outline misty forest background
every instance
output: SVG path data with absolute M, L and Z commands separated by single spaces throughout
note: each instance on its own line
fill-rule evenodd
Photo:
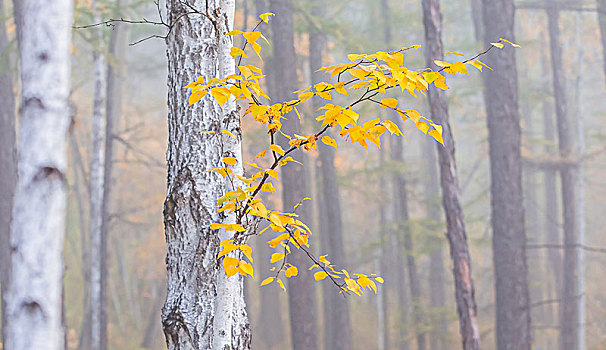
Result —
M 162 209 L 166 193 L 167 93 L 166 47 L 162 38 L 139 41 L 152 35 L 163 35 L 163 28 L 150 24 L 121 24 L 104 27 L 103 46 L 96 41 L 92 29 L 73 29 L 71 106 L 74 120 L 69 138 L 69 191 L 64 259 L 64 308 L 68 349 L 88 349 L 89 257 L 89 182 L 92 150 L 93 78 L 93 51 L 102 46 L 109 66 L 118 73 L 113 85 L 113 124 L 108 229 L 107 285 L 108 347 L 112 349 L 161 349 L 166 347 L 159 316 L 166 294 L 165 240 Z M 454 296 L 454 286 L 442 212 L 435 142 L 406 123 L 402 162 L 392 157 L 397 145 L 384 140 L 383 151 L 340 143 L 334 159 L 340 196 L 344 264 L 351 271 L 373 271 L 386 279 L 379 292 L 347 297 L 353 349 L 417 348 L 419 341 L 426 341 L 428 349 L 455 349 L 461 346 Z M 507 72 L 518 76 L 522 139 L 524 201 L 525 217 L 533 349 L 556 349 L 560 337 L 559 318 L 563 275 L 562 262 L 563 226 L 558 170 L 564 162 L 558 158 L 548 15 L 542 2 L 519 1 L 516 12 L 517 71 Z M 560 7 L 558 14 L 567 110 L 575 155 L 567 160 L 580 166 L 583 194 L 579 226 L 584 230 L 584 274 L 585 320 L 583 327 L 587 349 L 606 349 L 606 234 L 606 175 L 606 88 L 602 36 L 595 2 L 588 1 Z M 472 71 L 469 77 L 451 76 L 447 93 L 475 285 L 481 343 L 487 350 L 495 347 L 495 304 L 488 139 L 481 72 Z M 312 10 L 311 1 L 293 1 L 296 62 L 288 62 L 297 73 L 297 87 L 310 85 L 309 32 L 319 30 L 327 41 L 322 65 L 344 62 L 348 53 L 384 51 L 424 42 L 421 0 L 327 0 L 322 3 L 322 17 Z M 251 240 L 255 253 L 255 278 L 246 278 L 245 290 L 255 349 L 282 349 L 290 347 L 288 296 L 274 284 L 259 288 L 260 281 L 269 275 L 269 250 L 263 240 Z M 482 41 L 481 0 L 462 1 L 442 0 L 444 50 L 472 54 L 482 51 L 488 43 Z M 317 152 L 307 153 L 308 192 L 313 206 L 313 252 L 330 254 L 323 210 L 319 209 L 323 202 L 321 158 Z M 0 72 L 11 74 L 17 92 L 17 47 L 11 1 L 0 1 L 2 29 L 8 40 L 0 52 Z M 103 18 L 158 19 L 157 5 L 147 0 L 99 1 Z M 327 279 L 314 285 L 317 294 L 318 344 L 328 350 L 328 335 L 340 332 L 327 310 L 336 290 Z M 244 118 L 243 159 L 250 160 L 267 145 L 264 129 Z M 237 0 L 235 29 L 251 29 L 262 11 L 254 7 L 264 1 Z M 91 0 L 75 0 L 74 26 L 95 23 Z M 393 174 L 404 175 L 408 212 L 397 210 Z M 264 43 L 264 62 L 250 55 L 249 59 L 268 68 L 280 56 Z M 408 67 L 425 67 L 422 50 L 405 55 Z M 367 120 L 387 113 L 373 105 L 365 105 L 359 114 Z M 429 115 L 427 99 L 403 99 L 407 105 Z M 303 112 L 302 129 L 312 131 L 315 123 L 311 110 Z M 277 193 L 264 199 L 279 209 L 280 197 Z M 394 245 L 394 236 L 406 234 L 405 246 Z M 259 27 L 271 42 L 271 26 Z

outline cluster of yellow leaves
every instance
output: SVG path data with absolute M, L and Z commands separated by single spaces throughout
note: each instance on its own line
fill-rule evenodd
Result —
M 404 136 L 396 122 L 375 118 L 363 122 L 353 106 L 361 102 L 370 102 L 394 111 L 402 119 L 402 126 L 408 119 L 421 131 L 443 145 L 442 126 L 423 116 L 417 110 L 401 108 L 396 98 L 374 98 L 396 88 L 415 97 L 426 92 L 431 84 L 440 89 L 447 90 L 446 75 L 468 74 L 468 65 L 480 70 L 489 67 L 477 59 L 482 53 L 472 58 L 450 63 L 438 60 L 434 61 L 438 69 L 413 70 L 404 66 L 404 52 L 411 49 L 418 50 L 420 45 L 405 47 L 393 52 L 377 52 L 373 54 L 348 54 L 349 62 L 324 67 L 319 70 L 328 73 L 336 82 L 321 82 L 294 92 L 298 98 L 280 103 L 262 104 L 262 98 L 269 100 L 269 96 L 260 86 L 259 81 L 264 77 L 262 69 L 250 64 L 240 64 L 243 58 L 248 57 L 245 50 L 249 45 L 261 60 L 259 39 L 268 40 L 258 31 L 246 32 L 235 30 L 225 35 L 242 35 L 245 45 L 241 48 L 233 47 L 230 52 L 231 56 L 238 61 L 238 73 L 220 79 L 200 77 L 183 88 L 191 89 L 189 104 L 194 104 L 210 94 L 222 109 L 230 99 L 248 104 L 243 116 L 249 115 L 257 122 L 266 126 L 272 141 L 268 149 L 262 150 L 254 159 L 273 156 L 273 164 L 267 169 L 253 162 L 244 162 L 258 171 L 249 177 L 233 173 L 233 168 L 239 161 L 234 157 L 222 157 L 224 166 L 209 169 L 229 179 L 236 189 L 227 192 L 218 199 L 218 212 L 236 213 L 235 223 L 213 223 L 210 228 L 234 232 L 234 239 L 222 241 L 217 259 L 223 259 L 223 266 L 228 278 L 236 274 L 253 275 L 251 246 L 241 243 L 242 235 L 261 234 L 270 227 L 277 235 L 266 243 L 271 247 L 282 251 L 273 253 L 270 262 L 281 264 L 271 269 L 277 274 L 262 280 L 262 287 L 275 281 L 285 290 L 284 283 L 278 276 L 283 272 L 287 279 L 298 275 L 297 267 L 286 262 L 292 246 L 298 249 L 309 247 L 308 241 L 311 231 L 299 218 L 295 212 L 300 203 L 295 206 L 292 213 L 269 209 L 256 197 L 259 192 L 273 193 L 275 189 L 270 179 L 279 179 L 277 168 L 295 160 L 287 154 L 296 149 L 302 148 L 307 151 L 316 149 L 318 140 L 337 149 L 337 140 L 322 134 L 329 128 L 339 128 L 338 135 L 354 144 L 358 143 L 368 150 L 368 141 L 381 148 L 381 136 L 387 132 L 398 137 Z M 306 135 L 288 135 L 282 132 L 282 122 L 293 110 L 301 118 L 297 107 L 315 97 L 331 102 L 335 93 L 349 97 L 351 92 L 358 92 L 359 97 L 348 105 L 344 106 L 328 102 L 318 109 L 316 120 L 321 123 L 321 130 L 314 134 Z M 309 270 L 320 269 L 314 273 L 315 280 L 319 281 L 329 277 L 344 292 L 352 292 L 360 296 L 366 288 L 371 289 L 376 293 L 376 282 L 383 283 L 383 278 L 374 275 L 352 274 L 343 269 L 338 270 L 322 255 Z M 267 221 L 269 226 L 257 234 L 246 232 L 250 223 L 255 222 L 255 218 Z M 290 148 L 286 150 L 273 142 L 273 133 L 279 133 L 289 139 Z M 501 39 L 492 46 L 502 49 L 504 41 L 515 47 L 519 46 L 505 39 Z M 268 22 L 273 13 L 266 13 L 259 16 L 262 22 Z M 219 132 L 235 138 L 233 134 L 225 129 Z M 457 52 L 449 52 L 445 55 L 466 56 Z M 244 255 L 250 262 L 237 258 Z M 213 131 L 201 131 L 207 133 L 218 134 Z

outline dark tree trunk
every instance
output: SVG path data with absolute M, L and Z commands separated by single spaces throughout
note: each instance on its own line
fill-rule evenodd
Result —
M 4 56 L 0 63 L 0 164 L 3 164 L 0 168 L 0 234 L 0 284 L 2 288 L 0 292 L 2 321 L 2 331 L 0 335 L 5 339 L 5 328 L 8 321 L 4 296 L 8 288 L 10 277 L 10 226 L 12 215 L 12 204 L 17 178 L 15 123 L 15 112 L 13 86 L 13 80 L 11 75 L 10 58 L 8 51 L 8 41 L 5 29 L 4 23 L 0 23 L 0 55 Z M 3 8 L 3 1 L 0 0 L 0 17 L 4 19 Z
M 318 146 L 320 164 L 321 192 L 321 198 L 319 204 L 320 233 L 323 238 L 323 251 L 329 255 L 330 261 L 339 266 L 346 266 L 347 263 L 344 250 L 341 212 L 339 190 L 334 162 L 335 154 L 335 149 L 320 142 Z M 348 300 L 336 290 L 332 284 L 323 283 L 324 335 L 324 349 L 344 350 L 352 348 L 352 336 Z M 309 37 L 309 60 L 312 85 L 321 82 L 322 73 L 316 72 L 322 65 L 324 42 L 323 34 L 317 28 L 311 27 Z M 322 18 L 321 4 L 315 1 L 312 16 Z M 313 109 L 317 110 L 321 106 L 318 96 L 313 100 Z
M 560 169 L 561 190 L 564 227 L 564 249 L 562 299 L 560 305 L 560 320 L 561 350 L 578 350 L 578 339 L 577 335 L 578 329 L 577 321 L 578 301 L 576 278 L 578 271 L 578 251 L 575 245 L 577 243 L 575 205 L 575 170 L 571 167 L 567 166 Z M 565 76 L 562 59 L 562 51 L 560 43 L 559 14 L 556 3 L 552 0 L 547 8 L 548 27 L 549 31 L 553 88 L 557 126 L 559 156 L 563 159 L 568 159 L 572 154 L 572 143 L 567 114 L 567 105 Z
M 303 268 L 309 265 L 309 260 L 302 250 L 295 250 L 289 256 L 289 262 L 299 268 L 302 273 L 295 278 L 288 279 L 291 335 L 294 350 L 312 350 L 317 348 L 316 336 L 317 332 L 315 287 L 312 275 Z M 273 77 L 275 84 L 275 92 L 273 98 L 277 101 L 287 101 L 293 98 L 292 91 L 297 90 L 296 59 L 294 44 L 293 5 L 291 0 L 271 0 L 269 8 L 277 15 L 271 20 L 274 53 L 270 73 Z M 285 211 L 290 212 L 296 204 L 306 197 L 307 181 L 305 170 L 302 166 L 292 163 L 282 168 L 281 174 L 283 187 L 282 193 L 283 207 Z M 282 130 L 287 134 L 301 134 L 300 122 L 294 113 L 290 113 L 283 123 Z M 310 206 L 304 204 L 296 210 L 304 222 L 311 217 Z M 288 140 L 281 136 L 279 142 L 284 149 L 288 148 Z M 294 158 L 303 163 L 303 157 L 300 151 L 292 153 Z
M 484 23 L 483 25 L 482 4 L 482 0 L 471 0 L 472 19 L 474 28 L 474 33 L 476 41 L 483 41 L 484 37 L 483 30 Z
M 447 225 L 447 236 L 450 246 L 450 253 L 454 266 L 453 271 L 455 283 L 455 296 L 463 347 L 464 350 L 480 348 L 476 311 L 475 293 L 471 269 L 471 262 L 468 246 L 461 202 L 461 197 L 456 168 L 455 149 L 452 131 L 449 124 L 448 106 L 444 92 L 432 86 L 429 91 L 429 98 L 432 117 L 438 123 L 442 125 L 444 145 L 437 145 L 440 168 L 440 179 L 442 191 L 442 199 Z M 443 58 L 442 33 L 441 14 L 438 0 L 422 0 L 424 18 L 426 49 L 426 63 L 435 70 L 434 60 Z
M 528 281 L 528 272 L 526 260 L 526 238 L 525 234 L 521 171 L 520 138 L 520 121 L 518 109 L 517 74 L 515 55 L 513 47 L 505 47 L 504 49 L 487 55 L 486 62 L 494 71 L 488 70 L 483 72 L 485 102 L 489 135 L 492 210 L 491 215 L 493 234 L 493 257 L 495 273 L 496 305 L 496 337 L 498 350 L 529 350 L 531 345 Z M 512 0 L 485 0 L 483 9 L 484 43 L 494 42 L 501 37 L 514 41 L 514 5 Z

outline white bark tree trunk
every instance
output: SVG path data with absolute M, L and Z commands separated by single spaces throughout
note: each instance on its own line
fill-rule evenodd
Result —
M 19 0 L 18 24 L 22 95 L 20 115 L 18 181 L 13 212 L 13 223 L 11 231 L 11 248 L 12 278 L 6 300 L 8 317 L 11 321 L 8 325 L 5 349 L 13 350 L 28 349 L 64 349 L 64 341 L 61 316 L 62 294 L 62 252 L 64 233 L 66 200 L 65 173 L 67 166 L 67 148 L 66 137 L 70 120 L 68 108 L 71 28 L 73 0 Z
M 240 121 L 234 101 L 229 101 L 221 108 L 209 94 L 194 106 L 188 106 L 188 91 L 182 87 L 202 76 L 206 79 L 224 77 L 234 73 L 234 61 L 229 53 L 232 46 L 232 37 L 223 35 L 232 29 L 235 6 L 235 0 L 195 0 L 191 6 L 211 16 L 212 21 L 201 15 L 182 15 L 192 10 L 178 0 L 169 0 L 167 4 L 169 21 L 174 26 L 167 40 L 169 126 L 167 196 L 164 206 L 164 216 L 167 245 L 168 294 L 162 313 L 163 327 L 169 349 L 248 349 L 250 345 L 250 331 L 243 293 L 243 279 L 239 274 L 227 280 L 217 255 L 220 241 L 231 237 L 225 233 L 208 228 L 212 222 L 235 223 L 234 215 L 219 215 L 216 211 L 217 199 L 229 188 L 228 181 L 214 172 L 205 172 L 210 168 L 222 166 L 222 157 L 228 155 L 237 158 L 235 173 L 242 173 Z M 219 130 L 230 130 L 238 139 L 221 134 Z M 201 133 L 202 130 L 215 131 L 216 134 Z
M 104 320 L 105 309 L 104 290 L 105 286 L 102 282 L 102 271 L 106 260 L 103 242 L 105 238 L 102 234 L 103 218 L 105 150 L 105 140 L 106 122 L 105 118 L 106 102 L 106 87 L 107 83 L 106 66 L 103 35 L 101 29 L 96 29 L 93 56 L 94 86 L 92 139 L 92 151 L 90 171 L 90 215 L 91 281 L 91 314 L 91 350 L 105 350 L 105 329 Z M 99 13 L 98 2 L 93 2 L 95 16 L 94 22 L 99 23 L 101 19 Z

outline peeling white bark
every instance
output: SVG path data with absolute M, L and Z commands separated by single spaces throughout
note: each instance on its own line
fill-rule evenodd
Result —
M 228 181 L 214 172 L 205 172 L 210 168 L 222 166 L 222 156 L 235 156 L 238 162 L 233 172 L 242 173 L 240 121 L 234 101 L 229 101 L 221 108 L 209 94 L 194 106 L 188 106 L 188 90 L 181 88 L 201 76 L 207 78 L 224 77 L 234 72 L 234 61 L 229 54 L 232 46 L 232 37 L 223 35 L 233 28 L 234 0 L 194 0 L 192 6 L 211 16 L 213 21 L 199 15 L 182 15 L 192 11 L 177 0 L 169 0 L 167 4 L 169 20 L 174 26 L 167 40 L 167 51 L 169 67 L 168 85 L 169 125 L 167 196 L 164 207 L 164 215 L 167 247 L 168 294 L 162 313 L 163 327 L 169 349 L 248 349 L 250 345 L 250 331 L 243 294 L 243 278 L 238 275 L 227 280 L 220 261 L 216 258 L 221 240 L 230 238 L 227 233 L 209 229 L 212 222 L 234 223 L 234 215 L 221 215 L 216 212 L 217 199 L 229 188 Z M 237 140 L 219 133 L 220 130 L 228 130 L 237 136 Z M 203 130 L 216 131 L 217 134 L 199 133 Z
M 22 91 L 19 136 L 19 176 L 13 212 L 13 223 L 11 233 L 11 247 L 12 279 L 6 299 L 8 317 L 11 321 L 8 325 L 5 349 L 13 350 L 30 349 L 64 349 L 64 341 L 61 318 L 63 265 L 62 260 L 66 200 L 65 173 L 67 166 L 66 136 L 70 120 L 68 110 L 71 26 L 73 5 L 72 0 L 18 0 L 21 17 L 16 21 L 18 25 Z

